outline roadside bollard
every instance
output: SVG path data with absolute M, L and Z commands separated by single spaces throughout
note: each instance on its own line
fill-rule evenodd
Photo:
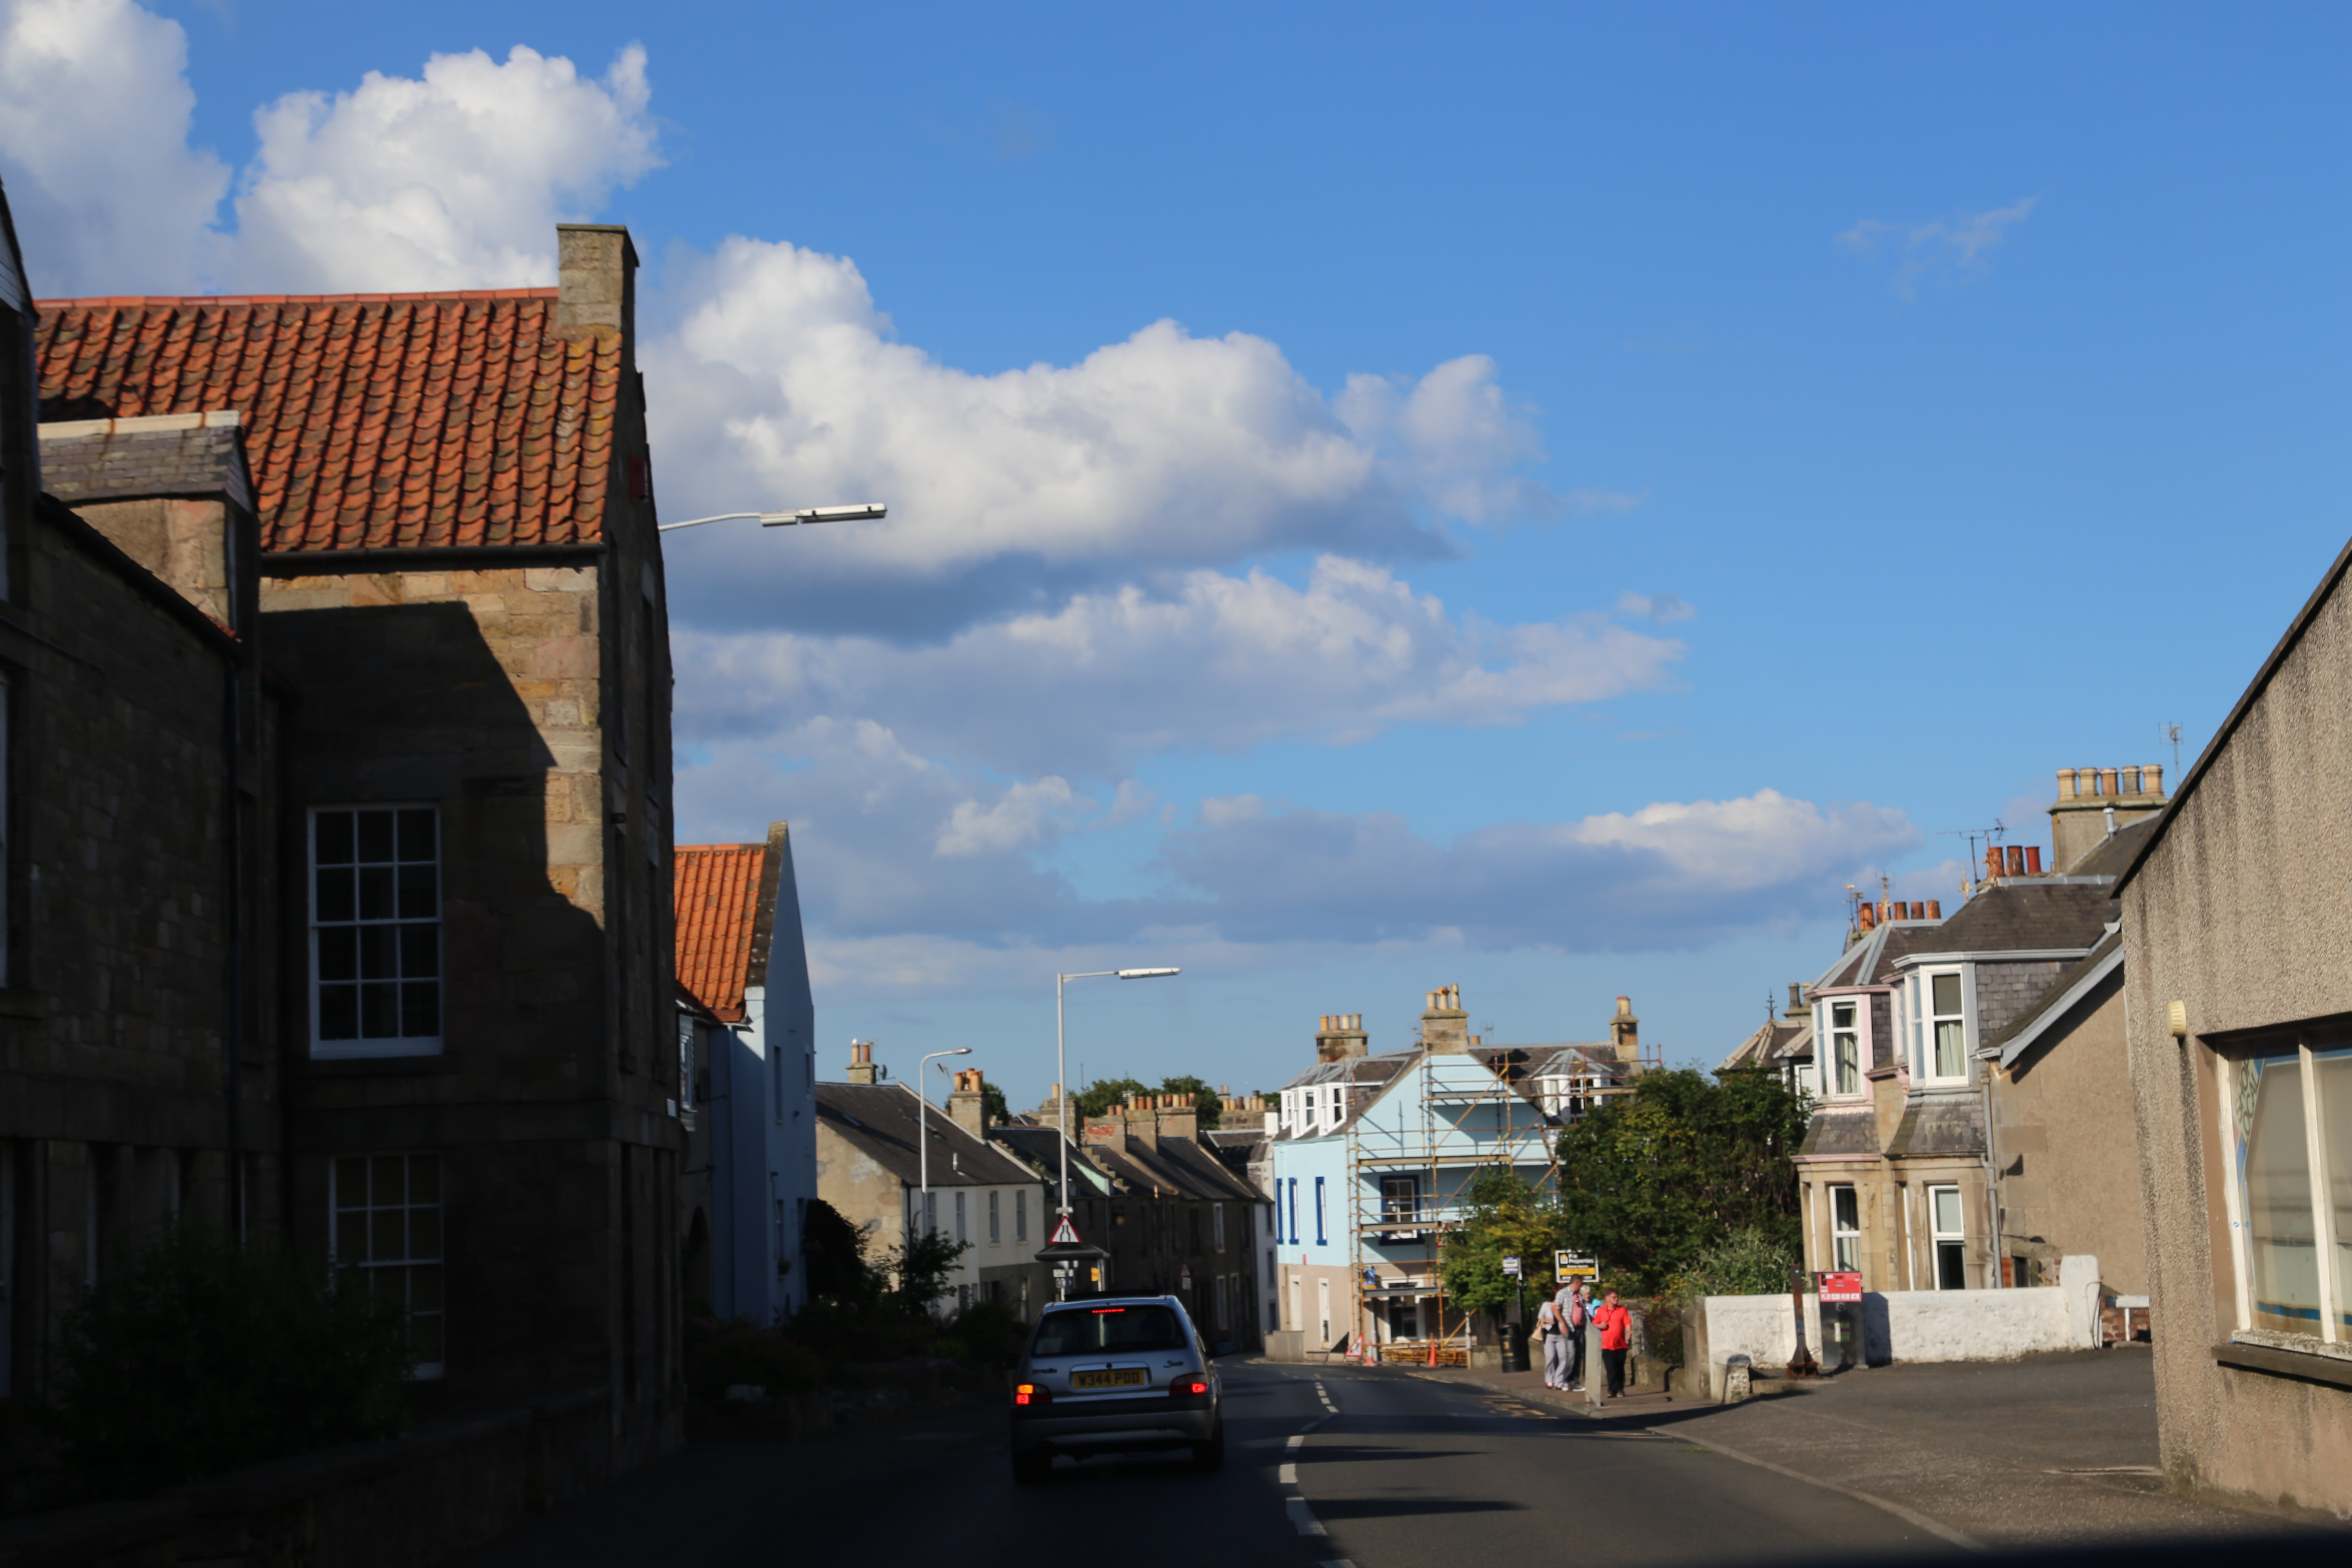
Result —
M 1720 1403 L 1742 1403 L 1751 1397 L 1752 1357 L 1743 1353 L 1734 1353 L 1726 1359 L 1724 1384 Z

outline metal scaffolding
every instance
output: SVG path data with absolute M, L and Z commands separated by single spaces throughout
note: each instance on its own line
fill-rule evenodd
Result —
M 1622 1091 L 1617 1075 L 1579 1058 L 1592 1081 L 1570 1090 L 1528 1076 L 1529 1047 L 1474 1047 L 1469 1051 L 1424 1052 L 1411 1069 L 1417 1104 L 1381 1126 L 1351 1114 L 1346 1125 L 1355 1304 L 1350 1342 L 1363 1357 L 1434 1364 L 1467 1364 L 1468 1315 L 1447 1313 L 1439 1265 L 1445 1233 L 1462 1223 L 1476 1177 L 1491 1169 L 1541 1170 L 1534 1184 L 1547 1193 L 1557 1187 L 1556 1133 L 1598 1095 Z

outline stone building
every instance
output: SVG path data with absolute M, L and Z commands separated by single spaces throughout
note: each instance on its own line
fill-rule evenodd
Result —
M 704 1006 L 717 1026 L 702 1035 L 701 1083 L 692 1090 L 706 1149 L 689 1161 L 701 1205 L 682 1199 L 681 1224 L 690 1249 L 698 1225 L 709 1248 L 699 1301 L 722 1320 L 770 1323 L 796 1311 L 807 1300 L 802 1245 L 807 1202 L 816 1195 L 814 1013 L 787 823 L 776 822 L 763 843 L 677 847 L 674 866 L 677 963 L 681 990 Z
M 2146 1210 L 2158 1427 L 2164 1468 L 2172 1480 L 2352 1515 L 2352 923 L 2342 895 L 2352 871 L 2352 546 L 2335 561 L 2167 805 L 2116 889 L 2122 923 L 2124 1027 Z
M 845 1219 L 868 1235 L 871 1261 L 929 1230 L 965 1246 L 950 1279 L 950 1295 L 935 1306 L 942 1314 L 981 1300 L 998 1303 L 1028 1319 L 1053 1295 L 1052 1277 L 1035 1258 L 1052 1226 L 1046 1182 L 1038 1170 L 976 1130 L 982 1096 L 978 1074 L 961 1073 L 950 1108 L 930 1107 L 905 1082 L 878 1082 L 866 1049 L 858 1049 L 850 1067 L 851 1082 L 817 1085 L 816 1163 L 819 1196 Z
M 279 713 L 257 665 L 252 493 L 235 420 L 149 419 L 123 430 L 37 429 L 33 345 L 39 330 L 3 197 L 0 201 L 0 1397 L 39 1392 L 44 1349 L 62 1312 L 152 1222 L 184 1213 L 266 1236 L 282 1215 L 279 1034 L 269 999 L 276 774 L 269 764 Z M 96 525 L 110 506 L 137 522 L 116 532 Z M 43 493 L 45 478 L 90 515 Z
M 270 913 L 252 929 L 254 1047 L 273 1058 L 275 1169 L 254 1168 L 294 1242 L 328 1250 L 411 1307 L 422 1401 L 457 1409 L 587 1387 L 609 1390 L 619 1463 L 675 1445 L 682 1418 L 677 1194 L 681 1139 L 668 835 L 670 688 L 665 591 L 635 349 L 633 247 L 621 229 L 562 227 L 558 288 L 440 294 L 44 301 L 34 338 L 43 419 L 70 426 L 193 416 L 236 427 L 250 473 L 258 616 L 241 633 L 285 704 L 270 774 L 282 795 L 252 809 L 251 831 L 276 868 L 252 894 Z M 88 507 L 93 525 L 184 555 L 169 515 L 131 496 Z
M 1989 852 L 1987 874 L 1958 910 L 1903 902 L 1859 905 L 1846 951 L 1801 994 L 1811 1012 L 1802 1082 L 1815 1102 L 1806 1137 L 1797 1155 L 1807 1270 L 1857 1272 L 1869 1292 L 1979 1289 L 2054 1282 L 2057 1258 L 2114 1246 L 2114 1289 L 2137 1289 L 2138 1248 L 2126 1246 L 2135 1200 L 2112 1162 L 2123 1123 L 2095 1029 L 2077 1045 L 2058 1048 L 2079 1026 L 2077 982 L 2111 931 L 2113 882 L 2133 837 L 2106 837 L 2104 809 L 2090 831 L 2064 795 L 2053 810 L 2053 832 L 2075 860 L 2045 871 L 2039 847 L 2000 847 Z M 2149 769 L 2135 801 L 2161 800 L 2161 772 Z M 2004 1194 L 2014 1192 L 2021 1208 L 2009 1213 Z

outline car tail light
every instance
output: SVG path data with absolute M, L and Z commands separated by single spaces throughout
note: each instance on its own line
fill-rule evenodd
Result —
M 1174 1379 L 1170 1385 L 1170 1394 L 1176 1398 L 1193 1398 L 1205 1397 L 1209 1392 L 1209 1384 L 1202 1375 L 1188 1373 Z
M 1051 1403 L 1052 1396 L 1049 1389 L 1045 1386 L 1033 1384 L 1021 1384 L 1015 1387 L 1013 1402 L 1016 1406 L 1042 1405 Z

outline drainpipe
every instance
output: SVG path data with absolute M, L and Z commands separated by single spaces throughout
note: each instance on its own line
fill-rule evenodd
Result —
M 1987 1199 L 1990 1226 L 1990 1244 L 1986 1279 L 1987 1289 L 2001 1289 L 2000 1261 L 2002 1255 L 2001 1211 L 1998 1193 L 1999 1172 L 1997 1160 L 1993 1100 L 1991 1089 L 1996 1063 L 1987 1059 L 1981 1064 L 1984 1074 L 1982 1094 L 1985 1116 L 1984 1159 L 1987 1181 Z

